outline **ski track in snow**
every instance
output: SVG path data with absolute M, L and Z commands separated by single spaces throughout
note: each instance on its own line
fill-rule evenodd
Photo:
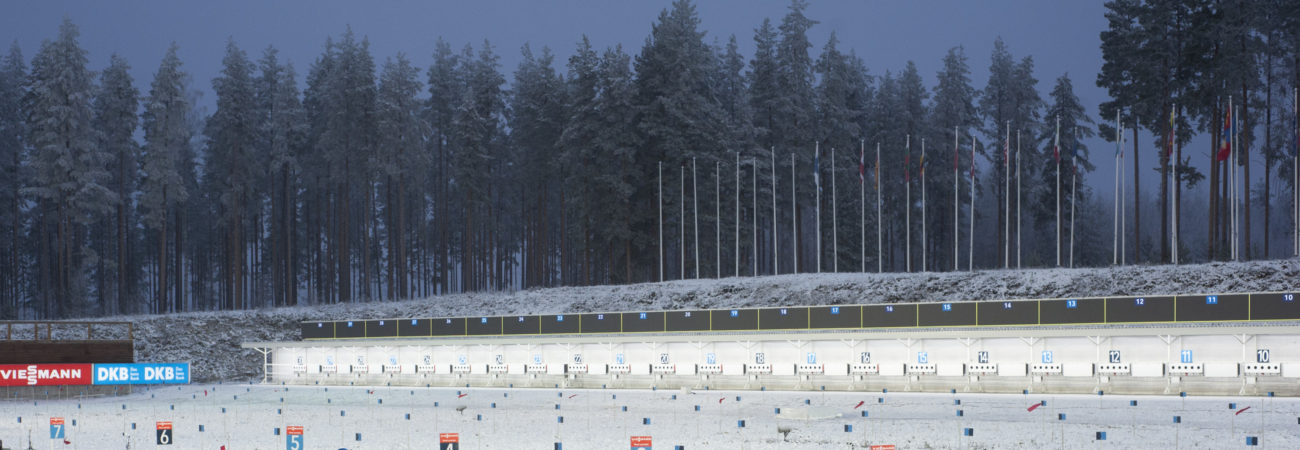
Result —
M 191 362 L 194 381 L 245 381 L 261 377 L 261 354 L 238 346 L 243 341 L 299 341 L 300 321 L 317 320 L 437 317 L 694 309 L 928 301 L 957 301 L 1105 296 L 1252 292 L 1290 290 L 1300 286 L 1300 258 L 1268 261 L 1104 268 L 997 270 L 969 272 L 795 274 L 772 276 L 668 281 L 663 283 L 534 289 L 524 291 L 457 294 L 405 301 L 317 305 L 242 311 L 111 317 L 96 320 L 114 321 L 127 320 L 135 323 L 136 360 L 143 362 Z

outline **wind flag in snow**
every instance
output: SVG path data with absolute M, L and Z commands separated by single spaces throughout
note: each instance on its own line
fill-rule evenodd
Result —
M 853 409 L 857 409 L 861 407 L 865 402 L 866 401 L 860 401 L 855 405 Z
M 1027 409 L 1028 412 L 1031 412 L 1035 410 L 1042 405 L 1040 401 L 1039 403 L 1035 403 L 1029 406 Z
M 1216 156 L 1216 161 L 1226 161 L 1230 155 L 1231 149 L 1232 123 L 1231 109 L 1229 109 L 1225 112 L 1225 116 L 1223 128 L 1222 144 Z
M 1252 408 L 1249 406 L 1246 407 L 1236 411 L 1234 415 L 1239 415 Z

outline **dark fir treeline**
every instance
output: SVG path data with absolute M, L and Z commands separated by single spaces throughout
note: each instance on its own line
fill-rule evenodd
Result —
M 383 300 L 460 292 L 815 271 L 945 270 L 970 259 L 969 208 L 975 208 L 974 266 L 1055 266 L 1057 236 L 1054 141 L 1057 118 L 1061 123 L 1062 211 L 1070 211 L 1071 154 L 1078 148 L 1080 177 L 1093 169 L 1079 140 L 1096 134 L 1112 140 L 1114 112 L 1159 136 L 1174 101 L 1184 112 L 1178 140 L 1217 129 L 1219 105 L 1228 93 L 1247 97 L 1248 130 L 1264 131 L 1264 145 L 1248 131 L 1245 140 L 1267 160 L 1261 190 L 1251 197 L 1278 229 L 1290 219 L 1268 213 L 1271 204 L 1289 205 L 1289 193 L 1268 191 L 1271 184 L 1288 182 L 1293 121 L 1284 92 L 1298 77 L 1296 6 L 1282 2 L 1108 2 L 1109 29 L 1101 35 L 1106 64 L 1097 82 L 1114 94 L 1100 118 L 1088 117 L 1066 74 L 1053 74 L 1050 88 L 1038 82 L 1032 57 L 1016 57 L 1000 39 L 994 44 L 985 87 L 972 86 L 972 63 L 961 47 L 949 49 L 932 87 L 914 65 L 875 71 L 832 33 L 826 42 L 811 43 L 805 1 L 795 0 L 784 17 L 755 27 L 752 55 L 741 54 L 737 36 L 707 36 L 690 1 L 679 0 L 660 14 L 640 51 L 594 47 L 581 36 L 571 57 L 557 61 L 550 50 L 522 46 L 522 62 L 509 73 L 490 42 L 456 48 L 440 39 L 426 69 L 406 55 L 372 56 L 366 39 L 349 31 L 325 41 L 323 54 L 297 68 L 272 47 L 251 54 L 231 40 L 216 79 L 192 81 L 173 44 L 149 80 L 132 80 L 127 60 L 112 55 L 103 69 L 93 72 L 74 25 L 66 21 L 30 60 L 15 46 L 0 62 L 0 318 L 152 313 Z M 1080 180 L 1075 223 L 1076 255 L 1077 265 L 1107 265 L 1111 207 Z M 1212 228 L 1210 249 L 1192 248 L 1183 261 L 1222 257 L 1222 229 Z M 1139 261 L 1162 260 L 1148 224 L 1136 249 Z M 200 91 L 210 86 L 217 109 L 204 118 L 194 106 Z M 1024 219 L 1006 224 L 1003 207 L 1019 193 Z M 817 228 L 814 170 L 821 174 L 821 227 Z M 1203 177 L 1184 163 L 1178 171 L 1189 186 Z M 1006 170 L 1019 166 L 1022 178 L 1004 187 Z M 970 172 L 977 171 L 975 205 L 970 205 Z M 1222 209 L 1212 188 L 1210 213 Z M 1024 246 L 1004 252 L 1007 238 Z M 926 205 L 920 204 L 924 163 Z

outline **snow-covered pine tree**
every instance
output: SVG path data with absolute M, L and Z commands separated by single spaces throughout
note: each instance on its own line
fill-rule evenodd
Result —
M 247 288 L 247 246 L 248 208 L 256 182 L 265 167 L 258 167 L 255 159 L 258 122 L 256 112 L 255 87 L 252 74 L 253 66 L 244 52 L 232 41 L 228 41 L 221 74 L 211 82 L 216 96 L 217 109 L 207 121 L 204 130 L 207 141 L 203 179 L 205 197 L 217 212 L 216 230 L 223 236 L 224 263 L 221 270 L 225 292 L 224 307 L 232 309 L 242 309 L 250 306 Z
M 421 151 L 425 144 L 424 138 L 428 133 L 426 124 L 421 116 L 421 102 L 417 97 L 424 86 L 418 78 L 419 72 L 404 55 L 399 53 L 395 60 L 385 60 L 378 93 L 377 115 L 379 164 L 384 189 L 383 202 L 387 249 L 387 268 L 385 275 L 387 298 L 407 298 L 410 294 L 410 277 L 408 267 L 408 229 L 416 229 L 408 224 L 407 205 L 412 197 L 412 181 L 423 177 L 428 163 L 427 155 Z
M 930 120 L 935 139 L 930 151 L 933 159 L 932 171 L 930 175 L 943 182 L 930 184 L 929 196 L 936 202 L 931 211 L 938 213 L 936 219 L 931 222 L 931 237 L 937 237 L 938 255 L 948 255 L 948 258 L 936 258 L 933 268 L 943 270 L 953 266 L 953 261 L 966 262 L 961 256 L 961 251 L 969 247 L 964 244 L 958 245 L 956 255 L 948 250 L 953 248 L 953 231 L 954 219 L 952 213 L 953 184 L 947 182 L 952 174 L 947 162 L 953 160 L 954 131 L 960 148 L 957 160 L 958 188 L 957 236 L 962 236 L 967 230 L 968 214 L 961 212 L 961 206 L 970 207 L 969 185 L 962 182 L 970 170 L 969 136 L 980 125 L 975 102 L 979 93 L 971 86 L 970 72 L 964 47 L 951 47 L 943 59 L 943 66 L 937 74 L 938 83 L 934 91 Z
M 98 257 L 90 248 L 82 245 L 86 240 L 86 226 L 108 212 L 116 196 L 105 186 L 108 176 L 105 166 L 109 157 L 96 143 L 92 102 L 94 91 L 93 74 L 87 67 L 87 52 L 78 45 L 79 29 L 68 18 L 60 26 L 57 39 L 43 42 L 32 62 L 25 102 L 31 154 L 28 164 L 32 171 L 32 182 L 24 191 L 39 201 L 42 249 L 38 252 L 40 280 L 37 290 L 44 317 L 62 317 L 83 310 L 89 287 L 90 264 Z
M 97 251 L 101 256 L 96 275 L 96 289 L 104 314 L 120 313 L 128 309 L 131 298 L 135 293 L 136 267 L 134 255 L 136 218 L 132 197 L 137 188 L 140 148 L 134 137 L 138 124 L 139 92 L 134 86 L 126 60 L 115 54 L 110 59 L 109 65 L 101 74 L 100 87 L 94 100 L 95 124 L 99 139 L 98 144 L 111 158 L 108 164 L 109 176 L 108 186 L 120 200 L 113 205 L 115 212 L 96 224 L 94 233 Z
M 142 121 L 145 141 L 141 161 L 140 207 L 144 226 L 157 232 L 157 249 L 154 269 L 157 291 L 151 305 L 136 305 L 134 312 L 161 312 L 167 309 L 167 275 L 171 269 L 179 281 L 181 272 L 178 268 L 168 269 L 168 225 L 174 214 L 179 220 L 180 214 L 178 207 L 189 199 L 189 188 L 185 176 L 194 163 L 185 159 L 190 152 L 189 148 L 192 132 L 188 122 L 192 104 L 186 92 L 190 78 L 181 68 L 177 45 L 173 43 L 165 55 L 154 77 L 149 94 L 145 100 Z M 179 252 L 178 248 L 171 251 Z
M 23 201 L 20 189 L 23 184 L 22 160 L 26 158 L 25 143 L 26 135 L 23 105 L 27 72 L 25 62 L 18 44 L 14 42 L 0 64 L 0 319 L 19 319 L 24 303 L 24 279 L 31 271 L 21 262 L 30 252 L 24 250 L 19 243 L 32 239 L 23 239 L 22 232 L 25 221 L 22 205 Z
M 563 185 L 559 140 L 566 122 L 566 97 L 564 81 L 553 66 L 555 59 L 548 48 L 543 48 L 540 55 L 535 55 L 526 43 L 522 50 L 523 59 L 516 70 L 510 98 L 509 118 L 511 131 L 512 159 L 521 169 L 518 182 L 523 193 L 522 218 L 524 232 L 522 287 L 547 286 L 551 278 L 547 271 L 547 261 L 551 253 L 549 233 L 553 231 L 554 208 Z

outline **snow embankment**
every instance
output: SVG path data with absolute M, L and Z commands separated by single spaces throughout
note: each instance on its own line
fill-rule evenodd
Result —
M 262 310 L 117 317 L 103 320 L 128 320 L 135 323 L 136 360 L 151 362 L 191 362 L 195 381 L 246 380 L 261 375 L 261 354 L 238 347 L 241 342 L 298 340 L 300 321 L 309 320 L 433 317 L 659 310 L 930 301 L 955 301 L 1139 295 L 1252 292 L 1291 290 L 1300 286 L 1300 258 L 1243 263 L 1217 263 L 1176 266 L 1132 266 L 1115 268 L 998 270 L 967 272 L 806 274 L 674 281 L 631 285 L 553 288 L 504 293 L 466 293 L 406 301 L 303 306 Z

